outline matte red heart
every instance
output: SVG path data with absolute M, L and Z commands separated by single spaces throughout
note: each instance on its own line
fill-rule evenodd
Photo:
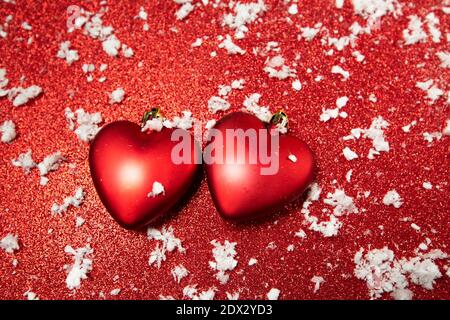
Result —
M 281 206 L 301 195 L 314 178 L 314 158 L 312 152 L 305 142 L 291 135 L 281 134 L 279 141 L 279 149 L 273 154 L 279 156 L 279 171 L 273 175 L 261 175 L 261 168 L 269 165 L 263 165 L 259 162 L 251 164 L 249 160 L 250 149 L 248 143 L 246 143 L 244 163 L 238 163 L 234 157 L 236 149 L 236 145 L 229 147 L 225 139 L 211 139 L 205 147 L 204 156 L 208 147 L 212 149 L 222 148 L 223 154 L 231 156 L 222 163 L 206 164 L 206 174 L 208 183 L 213 200 L 219 212 L 223 217 L 236 220 L 254 218 L 260 215 L 271 213 Z M 265 124 L 253 115 L 241 112 L 236 112 L 226 116 L 216 123 L 215 127 L 225 138 L 227 129 L 241 129 L 245 131 L 249 129 L 262 130 L 270 143 L 270 132 Z M 290 159 L 290 154 L 295 156 Z
M 117 121 L 104 126 L 96 136 L 90 147 L 89 160 L 91 174 L 95 187 L 102 202 L 113 218 L 122 226 L 129 229 L 137 229 L 146 225 L 172 208 L 186 193 L 192 185 L 200 166 L 195 158 L 200 156 L 201 152 L 192 135 L 189 133 L 192 159 L 188 164 L 174 164 L 171 158 L 172 148 L 179 142 L 170 140 L 173 129 L 164 128 L 160 131 L 142 132 L 140 126 L 128 121 Z M 151 193 L 154 181 L 162 184 L 164 188 L 164 193 L 153 197 Z

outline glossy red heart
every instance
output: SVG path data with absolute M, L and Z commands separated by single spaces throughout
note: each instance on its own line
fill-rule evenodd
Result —
M 129 229 L 137 229 L 144 226 L 169 210 L 185 195 L 192 185 L 200 167 L 195 158 L 202 155 L 192 135 L 188 134 L 191 140 L 191 163 L 174 164 L 171 158 L 172 149 L 179 141 L 171 141 L 171 136 L 174 129 L 164 128 L 160 131 L 141 132 L 140 125 L 127 121 L 117 121 L 104 126 L 96 136 L 90 147 L 89 160 L 91 174 L 95 187 L 102 202 L 114 219 L 122 226 Z M 160 182 L 164 188 L 164 193 L 155 196 L 151 194 L 154 182 Z
M 228 144 L 226 139 L 212 139 L 206 145 L 204 152 L 204 158 L 208 148 L 224 151 L 223 163 L 214 163 L 206 164 L 206 174 L 211 194 L 216 207 L 221 215 L 226 218 L 237 220 L 252 218 L 272 212 L 281 206 L 301 195 L 314 178 L 314 155 L 306 143 L 295 137 L 287 134 L 280 134 L 278 148 L 274 148 L 274 156 L 278 156 L 279 164 L 277 173 L 270 175 L 261 175 L 261 167 L 269 167 L 260 163 L 250 163 L 250 155 L 251 151 L 249 142 L 245 144 L 245 161 L 238 163 L 236 153 L 236 144 Z M 235 112 L 226 116 L 216 123 L 214 127 L 222 136 L 226 136 L 227 129 L 233 130 L 240 129 L 253 129 L 257 131 L 262 130 L 263 135 L 257 136 L 259 142 L 265 134 L 270 142 L 270 131 L 265 124 L 256 117 L 250 114 L 242 112 Z M 272 150 L 269 143 L 268 150 Z M 228 160 L 225 155 L 229 155 Z

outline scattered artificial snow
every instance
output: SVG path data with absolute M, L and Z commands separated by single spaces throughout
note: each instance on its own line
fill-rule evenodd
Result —
M 186 130 L 192 128 L 194 120 L 192 117 L 192 112 L 188 111 L 182 111 L 182 117 L 176 116 L 171 120 L 164 120 L 163 123 L 164 127 L 171 128 L 178 128 Z
M 354 259 L 355 266 L 354 273 L 357 278 L 366 281 L 369 290 L 369 294 L 372 299 L 380 298 L 384 292 L 392 292 L 398 289 L 406 289 L 408 285 L 408 279 L 401 273 L 401 268 L 395 260 L 394 262 L 394 253 L 386 247 L 382 249 L 374 249 L 363 255 L 364 249 L 362 248 L 355 254 Z
M 290 5 L 288 9 L 288 13 L 292 15 L 294 15 L 298 13 L 298 8 L 297 4 L 293 3 L 295 4 Z
M 408 28 L 403 30 L 403 37 L 406 45 L 411 45 L 420 42 L 425 42 L 427 38 L 427 34 L 425 32 L 422 28 L 423 24 L 420 18 L 416 15 L 412 15 L 408 17 L 409 21 Z
M 386 193 L 383 199 L 383 203 L 388 206 L 391 205 L 392 205 L 396 208 L 400 208 L 403 203 L 402 199 L 395 189 L 393 190 L 391 190 Z
M 292 88 L 296 91 L 300 91 L 302 89 L 302 85 L 300 81 L 297 79 L 293 81 L 292 84 Z
M 157 196 L 162 194 L 163 195 L 165 194 L 165 190 L 163 185 L 160 182 L 156 181 L 154 181 L 152 187 L 152 191 L 147 194 L 147 197 L 153 197 L 153 198 Z
M 305 220 L 309 225 L 309 229 L 314 231 L 319 232 L 325 237 L 337 236 L 338 231 L 342 226 L 342 222 L 339 221 L 333 214 L 329 216 L 329 221 L 325 221 L 319 222 L 317 217 L 310 215 L 309 207 L 314 201 L 318 201 L 322 190 L 317 183 L 312 183 L 309 188 L 309 190 L 307 198 L 304 202 L 301 211 L 303 215 Z M 298 235 L 302 235 L 301 233 Z
M 431 190 L 433 186 L 432 185 L 430 182 L 426 181 L 427 182 L 423 182 L 423 188 L 427 190 Z
M 67 211 L 70 206 L 73 206 L 77 208 L 83 203 L 85 194 L 82 187 L 78 187 L 80 188 L 77 188 L 73 196 L 66 197 L 63 202 L 63 203 L 59 205 L 59 204 L 55 203 L 52 205 L 51 210 L 52 214 L 57 215 L 55 214 L 61 215 Z
M 234 259 L 237 253 L 235 249 L 237 242 L 230 242 L 227 240 L 222 244 L 214 239 L 211 243 L 214 247 L 212 251 L 213 256 L 216 261 L 210 261 L 209 264 L 211 268 L 217 271 L 216 277 L 222 285 L 229 281 L 229 276 L 225 271 L 230 271 L 234 269 L 237 265 L 238 261 Z
M 331 73 L 336 74 L 338 74 L 342 76 L 343 77 L 342 81 L 348 80 L 347 79 L 350 77 L 350 73 L 342 68 L 342 67 L 336 65 L 332 67 L 331 72 Z
M 307 41 L 312 41 L 314 38 L 319 32 L 322 26 L 322 23 L 317 23 L 313 28 L 307 27 L 300 28 L 301 32 L 300 37 L 305 39 Z
M 105 52 L 110 56 L 114 57 L 118 55 L 119 54 L 119 50 L 121 47 L 121 42 L 117 38 L 115 35 L 110 35 L 109 37 L 105 39 L 102 43 L 102 47 Z
M 440 22 L 437 16 L 432 12 L 430 12 L 425 18 L 429 32 L 431 36 L 432 41 L 435 43 L 439 43 L 442 34 L 440 30 L 439 31 L 438 26 Z
M 6 69 L 2 68 L 0 68 L 0 97 L 3 97 L 7 95 L 9 91 L 6 87 L 8 85 L 9 81 L 9 80 L 6 76 Z
M 257 262 L 257 259 L 253 258 L 250 258 L 248 264 L 249 266 L 253 266 L 253 265 L 257 264 L 258 260 Z
M 94 39 L 101 41 L 103 50 L 110 56 L 114 57 L 118 55 L 121 48 L 123 57 L 129 57 L 133 56 L 131 48 L 124 46 L 118 38 L 114 34 L 114 28 L 111 26 L 104 26 L 103 23 L 102 16 L 108 10 L 101 9 L 99 13 L 94 14 L 85 10 L 81 7 L 75 20 L 73 26 L 68 27 L 68 32 L 72 32 L 76 29 L 82 29 L 84 34 Z
M 69 108 L 65 108 L 65 117 L 68 123 L 69 129 L 75 133 L 82 142 L 88 142 L 92 140 L 100 130 L 98 126 L 102 121 L 102 117 L 99 112 L 93 113 L 89 113 L 80 108 L 74 112 Z M 76 129 L 75 121 L 78 126 Z
M 103 72 L 107 69 L 108 65 L 104 63 L 102 63 L 99 68 L 99 71 L 102 72 Z
M 407 289 L 395 289 L 391 294 L 392 298 L 393 298 L 396 300 L 412 300 L 413 296 L 413 292 L 411 290 Z
M 268 123 L 272 117 L 272 113 L 270 112 L 268 107 L 263 106 L 259 106 L 259 101 L 261 97 L 261 94 L 257 93 L 253 93 L 244 100 L 243 104 L 247 111 L 251 112 L 252 113 L 262 121 Z
M 440 66 L 443 68 L 450 68 L 450 52 L 440 51 L 442 52 L 437 52 L 436 54 L 441 62 Z
M 340 110 L 344 107 L 345 107 L 349 99 L 345 96 L 343 96 L 336 99 L 336 108 L 330 109 L 322 109 L 322 113 L 320 116 L 320 121 L 325 122 L 326 122 L 332 119 L 336 119 L 339 116 L 343 118 L 345 118 L 348 116 L 346 112 Z
M 70 49 L 71 43 L 70 41 L 65 41 L 61 43 L 60 44 L 59 49 L 56 56 L 60 58 L 65 60 L 67 64 L 71 64 L 79 59 L 78 52 L 77 50 Z
M 92 270 L 92 266 L 93 262 L 90 256 L 93 252 L 93 250 L 88 243 L 87 246 L 76 249 L 72 248 L 70 245 L 65 246 L 64 252 L 73 256 L 74 263 L 70 266 L 65 266 L 68 271 L 66 281 L 66 285 L 70 290 L 79 288 L 81 284 L 81 280 L 87 279 L 88 273 Z
M 144 132 L 148 130 L 154 131 L 158 132 L 161 131 L 164 125 L 163 124 L 163 120 L 160 118 L 156 117 L 146 121 L 145 125 L 142 127 L 141 131 Z
M 219 96 L 221 96 L 225 98 L 227 97 L 230 92 L 231 94 L 232 88 L 233 87 L 226 85 L 220 85 L 218 91 Z
M 346 96 L 341 96 L 343 97 L 339 97 L 336 101 L 336 106 L 339 108 L 345 107 L 346 105 L 349 100 L 350 99 Z
M 323 236 L 326 237 L 336 236 L 337 235 L 340 228 L 342 227 L 343 223 L 337 219 L 335 215 L 330 215 L 330 219 L 327 221 L 322 221 L 318 224 L 317 221 L 313 221 L 310 226 L 309 228 L 314 231 L 322 233 Z
M 110 295 L 112 296 L 116 296 L 120 294 L 121 290 L 120 288 L 116 288 L 116 289 L 111 290 Z
M 186 277 L 189 273 L 189 272 L 182 264 L 175 266 L 171 271 L 171 273 L 174 279 L 177 283 L 180 283 L 182 279 L 182 278 Z
M 268 75 L 271 78 L 276 78 L 280 80 L 283 80 L 288 78 L 289 77 L 295 77 L 296 75 L 296 71 L 285 64 L 285 60 L 281 55 L 277 55 L 266 61 L 265 65 L 264 70 Z
M 32 85 L 26 88 L 18 87 L 9 88 L 8 92 L 8 97 L 12 102 L 13 106 L 18 107 L 24 105 L 30 101 L 31 100 L 39 96 L 42 92 L 42 88 L 36 85 Z
M 229 102 L 222 98 L 217 96 L 213 96 L 209 99 L 208 104 L 208 110 L 213 113 L 217 113 L 219 111 L 224 111 L 228 110 L 231 106 Z
M 238 292 L 234 292 L 232 293 L 226 292 L 227 299 L 230 300 L 239 300 L 240 293 Z
M 328 37 L 328 45 L 334 45 L 335 47 L 338 51 L 342 51 L 345 47 L 349 45 L 352 40 L 353 39 L 348 36 L 342 36 L 344 37 L 336 38 L 332 37 Z M 334 52 L 331 50 L 327 52 L 331 55 Z
M 416 87 L 424 91 L 426 91 L 427 95 L 426 97 L 430 100 L 430 104 L 432 104 L 437 100 L 444 94 L 444 90 L 438 88 L 436 84 L 434 84 L 434 80 L 430 79 L 429 80 L 422 82 L 418 82 L 416 83 Z
M 374 156 L 380 154 L 380 152 L 389 152 L 389 143 L 385 140 L 384 133 L 383 129 L 385 129 L 389 126 L 388 122 L 384 120 L 381 116 L 376 117 L 378 118 L 373 119 L 371 126 L 367 129 L 355 128 L 351 130 L 351 135 L 343 137 L 344 140 L 357 139 L 361 137 L 371 139 L 374 147 L 369 150 L 368 157 L 370 159 L 374 159 Z
M 434 140 L 440 140 L 442 137 L 442 133 L 440 132 L 434 132 L 430 133 L 428 132 L 424 132 L 423 135 L 424 140 L 426 140 L 427 141 L 429 146 L 431 146 Z
M 119 103 L 123 101 L 125 96 L 125 92 L 123 88 L 118 88 L 109 94 L 109 103 L 111 104 L 115 104 Z
M 411 128 L 417 124 L 417 121 L 415 120 L 414 119 L 411 123 L 402 127 L 402 130 L 406 133 L 410 132 Z
M 325 122 L 329 121 L 330 119 L 334 119 L 338 117 L 339 115 L 339 109 L 337 108 L 333 109 L 322 109 L 322 113 L 320 116 L 320 121 Z
M 26 300 L 39 300 L 39 298 L 36 293 L 35 293 L 30 290 L 26 291 L 23 295 L 24 296 L 28 299 Z
M 131 58 L 134 54 L 134 53 L 133 49 L 127 46 L 126 44 L 122 44 L 121 46 L 121 50 L 122 54 L 125 58 Z
M 183 289 L 183 296 L 189 298 L 193 300 L 213 300 L 215 295 L 216 288 L 214 287 L 211 288 L 205 291 L 198 293 L 197 286 L 198 285 L 189 285 L 184 288 Z
M 410 260 L 403 259 L 401 265 L 402 263 L 402 271 L 410 274 L 411 279 L 413 283 L 419 285 L 428 290 L 432 290 L 434 284 L 436 280 L 442 276 L 438 266 L 435 264 L 434 260 L 439 259 L 447 259 L 448 255 L 439 250 L 433 250 L 428 253 L 415 257 L 408 259 Z
M 12 120 L 7 120 L 0 124 L 1 141 L 4 143 L 9 143 L 13 141 L 16 137 L 16 134 L 15 125 Z
M 346 174 L 346 181 L 350 183 L 351 181 L 351 179 L 353 171 L 351 168 Z
M 374 23 L 380 18 L 389 13 L 393 13 L 395 16 L 401 14 L 401 7 L 400 3 L 396 0 L 351 0 L 352 2 L 355 13 L 359 15 L 368 20 L 370 24 Z
M 191 4 L 192 0 L 175 0 L 175 2 L 181 4 L 181 6 L 175 13 L 177 20 L 182 20 L 186 18 L 194 9 L 195 8 L 193 4 L 192 3 Z
M 431 243 L 431 239 L 427 238 L 426 237 L 425 241 L 420 244 L 419 244 L 418 248 L 423 251 L 427 251 L 428 249 L 428 247 Z
M 272 288 L 267 294 L 267 299 L 270 300 L 278 300 L 280 292 L 280 290 L 276 288 Z
M 273 250 L 277 248 L 277 247 L 274 241 L 272 241 L 268 243 L 266 247 L 268 249 Z
M 79 216 L 76 217 L 75 225 L 77 228 L 82 226 L 85 222 L 85 219 Z
M 93 64 L 84 64 L 83 63 L 82 68 L 83 73 L 91 73 L 95 71 L 95 65 Z
M 12 253 L 16 250 L 19 250 L 20 248 L 18 241 L 18 237 L 17 235 L 9 234 L 0 240 L 0 248 L 4 250 L 4 251 L 8 253 Z
M 445 128 L 444 128 L 442 133 L 444 134 L 442 135 L 449 136 L 450 136 L 450 119 L 448 119 L 447 121 L 446 119 L 446 124 Z
M 148 228 L 147 232 L 147 236 L 149 240 L 155 240 L 160 242 L 150 254 L 149 263 L 150 266 L 155 265 L 160 268 L 162 262 L 166 260 L 166 252 L 171 252 L 177 249 L 181 253 L 185 252 L 180 239 L 175 237 L 173 232 L 173 228 L 169 226 L 168 228 L 163 227 L 160 231 L 156 229 L 152 228 Z
M 355 50 L 355 51 L 352 52 L 352 56 L 356 59 L 357 62 L 361 62 L 364 61 L 365 57 L 360 51 Z
M 407 277 L 408 275 L 413 283 L 419 285 L 428 290 L 432 289 L 436 279 L 440 278 L 442 275 L 438 267 L 434 261 L 440 259 L 447 259 L 448 255 L 440 250 L 433 250 L 427 253 L 418 255 L 409 259 L 403 258 L 399 260 L 395 259 L 394 252 L 386 247 L 382 249 L 373 249 L 364 254 L 364 250 L 362 247 L 355 255 L 354 260 L 355 266 L 354 273 L 357 278 L 366 281 L 369 290 L 369 294 L 372 299 L 376 299 L 381 297 L 383 293 L 390 293 L 394 299 L 412 299 L 413 294 L 408 288 L 409 282 Z
M 241 55 L 245 54 L 245 50 L 244 50 L 234 43 L 229 35 L 226 35 L 225 39 L 218 45 L 218 47 L 227 50 L 228 54 L 232 55 L 237 54 L 241 54 Z
M 223 18 L 222 25 L 227 26 L 231 29 L 235 30 L 235 39 L 241 39 L 245 37 L 245 33 L 249 31 L 246 25 L 247 25 L 257 20 L 259 16 L 263 14 L 266 9 L 265 4 L 263 0 L 259 0 L 256 2 L 250 3 L 246 3 L 236 2 L 234 6 L 234 14 L 226 14 Z
M 47 156 L 39 163 L 37 165 L 38 170 L 41 177 L 40 182 L 41 185 L 46 185 L 48 181 L 47 177 L 46 176 L 49 172 L 57 170 L 59 168 L 61 161 L 62 163 L 65 159 L 62 155 L 60 151 L 56 151 L 56 152 L 48 156 Z
M 333 212 L 335 216 L 340 216 L 346 213 L 358 213 L 358 210 L 353 201 L 352 197 L 346 195 L 344 190 L 336 189 L 334 193 L 328 193 L 327 198 L 323 201 L 324 203 L 334 207 Z
M 20 154 L 18 158 L 11 161 L 14 166 L 23 168 L 23 169 L 26 175 L 27 174 L 31 171 L 32 168 L 36 167 L 36 164 L 32 158 L 32 152 L 33 151 L 29 150 L 25 153 Z
M 136 18 L 146 21 L 148 20 L 148 14 L 145 9 L 145 8 L 141 6 L 139 10 L 139 12 L 137 16 L 134 18 Z
M 320 276 L 314 276 L 311 278 L 311 282 L 315 283 L 314 284 L 314 293 L 315 293 L 319 290 L 322 283 L 325 282 L 324 278 Z
M 244 87 L 245 81 L 244 79 L 240 79 L 238 80 L 233 80 L 231 83 L 231 85 L 220 85 L 219 88 L 218 92 L 219 96 L 221 96 L 225 98 L 230 94 L 233 89 L 237 89 L 242 90 Z
M 358 155 L 348 147 L 345 147 L 343 150 L 343 154 L 345 158 L 349 161 L 353 160 L 354 159 L 358 158 Z
M 200 47 L 202 45 L 203 41 L 203 39 L 201 38 L 197 38 L 191 45 L 191 47 L 195 48 L 196 47 Z
M 300 230 L 297 232 L 295 232 L 295 236 L 303 239 L 307 237 L 306 232 L 305 234 L 304 230 L 300 229 L 302 230 Z

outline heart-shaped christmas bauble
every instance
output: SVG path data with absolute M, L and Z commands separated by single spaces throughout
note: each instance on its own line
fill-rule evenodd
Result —
M 204 160 L 206 164 L 206 174 L 208 183 L 213 200 L 218 211 L 223 217 L 235 220 L 250 219 L 273 211 L 302 194 L 314 178 L 314 157 L 312 152 L 305 142 L 293 136 L 286 134 L 278 134 L 278 145 L 271 142 L 271 135 L 275 132 L 255 116 L 244 112 L 235 112 L 224 117 L 216 123 L 204 150 Z M 278 161 L 278 170 L 267 170 L 274 162 L 258 160 L 253 161 L 256 151 L 258 157 L 263 155 L 265 146 L 268 155 L 272 156 L 271 161 Z M 240 154 L 238 150 L 240 146 L 238 137 L 232 142 L 225 137 L 235 134 L 236 138 L 239 134 L 246 133 L 244 148 Z M 251 133 L 256 131 L 257 150 L 250 143 L 250 139 L 256 137 Z M 263 174 L 262 168 L 266 168 L 266 172 Z
M 101 201 L 114 219 L 122 226 L 129 229 L 136 229 L 141 228 L 169 210 L 183 197 L 193 184 L 200 165 L 198 160 L 201 156 L 201 152 L 192 135 L 185 131 L 190 141 L 190 161 L 176 165 L 172 159 L 172 151 L 179 141 L 171 141 L 171 135 L 175 129 L 164 128 L 160 131 L 153 131 L 141 132 L 141 127 L 135 123 L 127 121 L 117 121 L 104 126 L 96 136 L 90 147 L 89 162 L 92 179 Z

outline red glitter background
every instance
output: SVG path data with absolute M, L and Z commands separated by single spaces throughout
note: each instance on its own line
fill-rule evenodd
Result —
M 448 251 L 448 138 L 444 137 L 429 147 L 421 133 L 443 130 L 448 115 L 444 97 L 430 106 L 424 97 L 426 93 L 415 87 L 416 82 L 435 78 L 448 91 L 449 71 L 441 67 L 435 52 L 448 50 L 449 17 L 443 13 L 441 1 L 408 1 L 401 16 L 387 15 L 381 18 L 380 28 L 358 38 L 356 49 L 366 56 L 363 64 L 354 60 L 350 46 L 330 56 L 323 55 L 330 47 L 321 45 L 319 36 L 310 42 L 297 40 L 300 28 L 320 22 L 338 36 L 349 35 L 348 27 L 356 20 L 365 25 L 364 19 L 356 15 L 350 2 L 346 0 L 343 9 L 336 9 L 334 1 L 305 0 L 298 3 L 299 14 L 287 15 L 288 3 L 266 0 L 268 9 L 260 22 L 250 24 L 245 39 L 234 42 L 247 51 L 245 55 L 230 55 L 218 46 L 217 36 L 234 33 L 221 25 L 221 18 L 230 9 L 199 6 L 184 21 L 177 21 L 173 13 L 180 7 L 171 1 L 110 1 L 107 12 L 103 17 L 104 25 L 112 25 L 118 38 L 135 50 L 132 59 L 108 57 L 101 47 L 101 43 L 78 32 L 67 33 L 65 9 L 76 1 L 18 1 L 16 5 L 0 3 L 0 22 L 10 13 L 14 16 L 5 39 L 0 39 L 0 68 L 6 68 L 11 86 L 19 86 L 21 76 L 25 76 L 24 86 L 35 84 L 43 87 L 44 93 L 25 106 L 16 108 L 5 98 L 0 99 L 0 121 L 13 119 L 19 136 L 10 144 L 0 145 L 0 239 L 9 233 L 18 234 L 21 248 L 12 255 L 0 250 L 0 299 L 23 299 L 23 293 L 30 289 L 41 299 L 97 299 L 102 291 L 108 299 L 156 299 L 161 294 L 182 298 L 182 289 L 189 284 L 198 284 L 198 290 L 217 287 L 216 299 L 225 299 L 228 292 L 240 291 L 240 299 L 263 299 L 271 288 L 281 289 L 280 299 L 369 299 L 367 284 L 353 276 L 353 256 L 360 248 L 371 249 L 387 246 L 395 252 L 397 258 L 414 256 L 413 252 L 427 236 L 433 241 L 430 247 Z M 147 239 L 145 232 L 126 231 L 115 223 L 103 207 L 93 187 L 88 168 L 88 144 L 82 142 L 67 127 L 63 109 L 80 107 L 89 112 L 101 111 L 105 123 L 121 119 L 136 121 L 152 106 L 159 106 L 169 118 L 187 109 L 202 121 L 222 117 L 207 112 L 207 100 L 216 93 L 218 86 L 241 78 L 246 79 L 245 88 L 230 93 L 231 111 L 239 110 L 245 97 L 253 93 L 262 93 L 260 104 L 270 106 L 272 112 L 282 107 L 290 116 L 290 133 L 304 139 L 316 153 L 318 168 L 317 181 L 323 188 L 322 196 L 338 187 L 354 198 L 360 213 L 342 217 L 343 225 L 337 236 L 328 238 L 307 229 L 300 211 L 304 197 L 284 208 L 276 215 L 256 223 L 234 224 L 224 221 L 216 212 L 204 178 L 188 203 L 154 226 L 171 225 L 187 250 L 185 254 L 172 251 L 159 269 L 148 266 L 148 259 L 157 242 Z M 268 41 L 278 41 L 288 65 L 301 54 L 296 70 L 303 87 L 298 93 L 291 88 L 291 80 L 270 79 L 263 69 L 266 57 L 252 55 L 252 47 L 265 48 Z M 64 246 L 82 247 L 88 242 L 94 250 L 92 271 L 77 291 L 66 288 L 64 265 L 72 263 L 72 258 L 64 252 Z M 441 43 L 426 42 L 405 47 L 402 34 L 412 13 L 423 17 L 432 11 L 440 18 Z M 50 175 L 47 187 L 40 186 L 36 170 L 27 176 L 10 161 L 30 148 L 37 162 L 59 149 L 68 161 Z M 367 128 L 378 114 L 390 123 L 385 135 L 391 149 L 372 160 L 365 158 L 372 142 L 364 139 L 346 142 L 341 139 L 356 127 Z M 220 285 L 209 265 L 213 239 L 237 242 L 237 266 L 226 285 Z M 444 273 L 431 291 L 409 283 L 415 299 L 450 299 L 450 281 Z M 54 202 L 60 203 L 80 185 L 85 189 L 86 199 L 80 208 L 71 208 L 61 217 L 51 216 L 50 208 Z M 336 98 L 346 95 L 350 99 L 345 109 L 350 116 L 323 123 L 318 120 L 323 108 L 333 108 Z M 105 83 L 87 82 L 81 67 L 83 63 L 108 64 Z M 60 43 L 69 39 L 81 58 L 70 66 L 56 56 Z M 398 210 L 381 204 L 384 193 L 395 188 L 405 201 Z M 181 262 L 191 273 L 179 284 L 174 282 L 170 270 Z M 121 104 L 109 105 L 107 94 L 119 87 L 125 88 L 126 98 Z M 148 13 L 149 32 L 142 31 L 143 21 L 134 19 L 143 5 Z M 330 71 L 333 65 L 340 65 L 351 73 L 348 82 Z M 349 162 L 341 154 L 346 145 L 363 157 Z M 310 206 L 311 214 L 325 218 L 321 210 L 326 207 L 321 200 Z M 315 274 L 326 280 L 315 294 L 311 279 Z M 96 13 L 100 6 L 87 1 L 77 4 Z M 209 36 L 199 48 L 190 48 L 195 38 Z M 81 228 L 74 227 L 77 214 L 87 220 Z M 419 120 L 409 134 L 400 127 Z M 300 229 L 306 230 L 306 240 L 293 236 Z M 34 28 L 29 32 L 19 26 L 25 20 Z M 352 182 L 346 182 L 345 174 L 353 168 Z M 424 190 L 423 181 L 431 181 L 433 190 Z M 114 288 L 122 288 L 118 297 L 108 294 Z M 249 258 L 257 258 L 258 264 L 248 267 Z M 368 198 L 356 196 L 367 190 L 372 191 Z M 419 232 L 411 228 L 411 221 L 422 227 Z M 377 103 L 369 102 L 369 94 L 376 94 Z M 289 244 L 296 246 L 293 252 L 286 251 Z M 318 74 L 324 77 L 320 82 L 313 81 Z M 19 261 L 16 267 L 11 264 L 14 257 Z M 29 36 L 35 38 L 31 44 L 26 44 Z M 217 57 L 210 57 L 211 51 L 217 51 Z M 266 248 L 273 241 L 276 249 Z M 446 261 L 440 261 L 441 272 Z M 101 73 L 94 71 L 95 80 Z

